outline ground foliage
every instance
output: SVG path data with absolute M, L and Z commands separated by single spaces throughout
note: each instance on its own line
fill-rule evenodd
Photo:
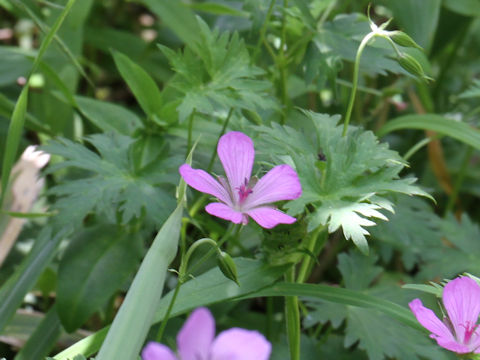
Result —
M 0 357 L 20 359 L 64 358 L 87 359 L 102 349 L 97 359 L 118 358 L 114 351 L 136 354 L 146 340 L 155 340 L 180 278 L 181 285 L 161 342 L 173 346 L 186 312 L 200 306 L 210 306 L 220 330 L 236 326 L 261 331 L 273 344 L 272 360 L 294 358 L 298 341 L 302 359 L 452 359 L 452 355 L 437 346 L 417 325 L 406 305 L 417 296 L 435 308 L 437 288 L 401 285 L 445 281 L 465 272 L 480 276 L 480 232 L 477 202 L 479 190 L 479 96 L 480 1 L 476 0 L 372 1 L 312 0 L 174 1 L 0 0 L 0 144 L 2 151 L 2 212 L 0 216 L 0 250 L 8 255 L 0 265 Z M 244 132 L 253 139 L 257 155 L 253 173 L 260 178 L 275 165 L 287 163 L 298 172 L 304 194 L 299 199 L 278 204 L 279 208 L 298 219 L 294 225 L 263 229 L 252 221 L 240 230 L 202 210 L 209 198 L 181 183 L 177 167 L 185 162 L 218 175 L 224 174 L 215 150 L 220 135 L 231 130 Z M 31 143 L 52 156 L 45 170 L 21 163 L 21 153 Z M 43 178 L 43 190 L 28 203 L 26 193 L 14 192 L 25 173 L 27 185 Z M 223 240 L 222 253 L 203 242 L 194 252 L 184 274 L 185 251 L 199 239 Z M 393 43 L 372 22 L 386 31 L 402 30 L 424 49 L 401 42 Z M 299 294 L 290 289 L 303 289 L 299 300 L 300 322 L 292 327 L 292 299 Z M 363 38 L 373 30 L 379 32 L 367 45 L 355 67 L 357 52 Z M 359 83 L 350 119 L 347 109 L 357 69 Z M 25 219 L 21 233 L 11 232 L 13 222 Z M 316 288 L 301 288 L 303 282 L 315 284 Z M 79 340 L 89 335 L 88 346 Z M 284 299 L 291 313 L 284 313 Z M 297 288 L 283 282 L 298 282 Z

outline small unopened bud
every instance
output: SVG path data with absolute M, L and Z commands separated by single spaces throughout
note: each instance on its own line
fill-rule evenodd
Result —
M 416 48 L 422 50 L 422 46 L 421 48 L 410 36 L 405 33 L 401 31 L 393 31 L 389 32 L 389 37 L 397 44 L 401 46 L 407 47 L 411 47 Z
M 237 270 L 236 265 L 230 255 L 223 251 L 219 250 L 217 258 L 217 263 L 220 269 L 225 276 L 226 277 L 239 285 Z
M 408 54 L 404 53 L 402 53 L 397 59 L 398 63 L 407 71 L 411 74 L 426 80 L 432 80 L 430 77 L 426 76 L 421 65 L 420 64 L 415 58 Z

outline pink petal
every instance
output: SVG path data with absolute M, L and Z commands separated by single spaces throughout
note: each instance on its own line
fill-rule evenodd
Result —
M 456 341 L 448 340 L 444 338 L 436 338 L 438 345 L 448 350 L 461 354 L 469 353 L 472 351 L 467 346 L 460 344 Z
M 475 281 L 468 277 L 461 277 L 450 281 L 444 288 L 442 297 L 444 306 L 448 314 L 448 316 L 455 330 L 455 332 L 459 341 L 463 341 L 465 334 L 466 327 L 471 327 L 477 323 L 480 310 L 480 287 Z
M 193 169 L 189 164 L 183 164 L 179 169 L 180 174 L 187 184 L 198 191 L 206 193 L 216 197 L 220 200 L 228 204 L 231 204 L 230 196 L 227 190 L 217 181 L 210 175 L 204 171 L 199 169 Z
M 271 352 L 271 344 L 267 341 L 263 335 L 256 331 L 251 331 L 237 328 L 233 328 L 228 330 L 221 332 L 215 340 L 212 347 L 212 360 L 268 360 Z
M 254 221 L 264 228 L 270 229 L 274 227 L 279 224 L 290 224 L 295 223 L 296 219 L 278 210 L 268 207 L 260 207 L 247 211 L 246 213 L 253 218 Z
M 435 315 L 433 311 L 423 306 L 423 305 L 420 299 L 415 299 L 409 303 L 409 307 L 416 317 L 420 324 L 432 333 L 431 337 L 435 338 L 440 346 L 446 347 L 441 344 L 447 344 L 456 341 L 453 335 L 444 323 Z
M 209 355 L 211 346 L 215 335 L 215 322 L 213 317 L 209 310 L 205 308 L 198 308 L 194 310 L 185 323 L 177 336 L 177 344 L 179 356 L 183 360 L 190 360 L 207 359 Z
M 243 206 L 246 209 L 253 208 L 261 205 L 268 204 L 278 201 L 285 200 L 292 200 L 301 196 L 302 190 L 300 182 L 297 173 L 289 165 L 283 164 L 273 168 L 259 180 L 252 190 L 252 192 L 246 200 Z
M 236 224 L 242 223 L 246 224 L 248 221 L 242 213 L 234 210 L 230 207 L 222 203 L 210 203 L 204 208 L 208 213 L 212 215 L 223 219 L 228 220 Z
M 253 141 L 246 135 L 240 132 L 232 131 L 222 136 L 219 140 L 217 151 L 225 171 L 232 193 L 237 194 L 241 185 L 244 185 L 249 182 L 253 165 L 255 155 Z M 236 199 L 238 200 L 238 195 L 236 195 Z
M 149 342 L 143 350 L 141 355 L 143 360 L 177 360 L 177 359 L 173 352 L 167 347 L 161 344 L 154 342 Z

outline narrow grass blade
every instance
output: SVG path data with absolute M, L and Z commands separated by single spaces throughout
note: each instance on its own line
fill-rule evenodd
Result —
M 316 298 L 342 304 L 366 308 L 376 309 L 386 314 L 408 326 L 421 331 L 426 331 L 416 320 L 412 313 L 408 309 L 390 301 L 365 294 L 361 292 L 337 287 L 315 284 L 282 283 L 278 283 L 259 292 L 250 295 L 244 298 L 256 297 L 281 296 L 298 296 Z
M 8 131 L 2 165 L 1 193 L 0 202 L 0 209 L 2 205 L 8 185 L 9 178 L 16 156 L 25 120 L 28 100 L 28 85 L 25 85 L 21 92 L 14 109 Z
M 7 135 L 7 140 L 4 153 L 2 165 L 1 198 L 0 196 L 0 209 L 3 202 L 4 195 L 7 188 L 11 171 L 17 152 L 25 120 L 28 100 L 29 83 L 27 83 L 22 90 L 15 106 Z M 31 70 L 30 74 L 34 73 L 39 65 L 41 60 L 52 40 L 74 4 L 76 0 L 69 0 L 60 15 L 56 20 L 50 30 L 46 35 L 39 49 Z
M 55 255 L 59 244 L 65 234 L 63 233 L 52 235 L 50 228 L 45 228 L 38 237 L 33 248 L 14 273 L 0 289 L 0 332 L 3 330 L 15 313 L 17 309 L 21 304 L 27 292 L 34 286 L 42 272 Z
M 446 136 L 448 136 L 473 147 L 480 150 L 480 131 L 465 123 L 445 118 L 441 116 L 432 114 L 423 114 L 421 115 L 408 115 L 396 118 L 387 123 L 378 131 L 377 135 L 381 137 L 389 133 L 397 130 L 412 129 L 428 130 L 435 131 Z
M 54 346 L 61 333 L 61 326 L 59 316 L 58 318 L 56 307 L 52 306 L 46 315 L 30 337 L 25 345 L 16 356 L 13 360 L 21 360 L 44 359 L 49 353 Z
M 259 260 L 237 258 L 234 259 L 238 272 L 239 286 L 224 276 L 218 268 L 214 268 L 182 285 L 170 316 L 174 317 L 186 312 L 197 307 L 209 305 L 215 303 L 229 300 L 257 292 L 276 281 L 280 277 L 284 274 L 286 267 L 284 266 L 270 267 L 264 264 Z M 87 356 L 94 355 L 100 347 L 108 331 L 108 326 L 94 334 L 78 342 L 55 356 L 55 360 L 65 360 L 72 359 L 75 355 L 80 354 Z M 166 313 L 172 297 L 174 290 L 165 295 L 161 300 L 154 318 L 154 324 L 162 321 Z
M 25 118 L 25 127 L 33 131 L 38 132 L 52 136 L 54 135 L 50 128 L 46 127 L 45 124 L 42 124 L 39 119 L 28 113 L 26 113 Z M 11 119 L 15 108 L 16 103 L 8 98 L 2 94 L 0 94 L 0 115 L 8 119 Z
M 94 85 L 92 81 L 88 76 L 78 61 L 75 56 L 61 38 L 57 36 L 55 31 L 53 38 L 75 67 L 79 73 L 83 76 L 88 83 L 93 87 Z M 16 3 L 27 13 L 40 29 L 43 33 L 48 34 L 51 30 L 25 3 L 16 0 Z M 63 8 L 64 12 L 68 4 Z
M 177 252 L 183 209 L 183 202 L 181 202 L 170 216 L 159 231 L 138 272 L 117 315 L 114 320 L 96 359 L 100 360 L 123 359 L 135 359 L 138 355 L 152 322 L 160 301 L 167 271 Z

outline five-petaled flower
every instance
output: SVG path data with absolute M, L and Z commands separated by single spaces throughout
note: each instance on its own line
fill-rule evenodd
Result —
M 222 332 L 215 338 L 215 322 L 213 317 L 207 308 L 196 308 L 189 317 L 180 331 L 177 337 L 177 348 L 178 355 L 176 355 L 167 347 L 161 344 L 154 342 L 149 342 L 142 352 L 142 360 L 267 360 L 271 352 L 271 345 L 260 332 L 236 328 L 232 328 Z
M 189 164 L 183 164 L 179 169 L 180 174 L 188 185 L 199 191 L 212 195 L 220 201 L 208 204 L 205 209 L 210 214 L 230 221 L 237 224 L 248 224 L 248 215 L 255 220 L 259 225 L 265 228 L 272 228 L 279 224 L 292 224 L 296 219 L 274 208 L 271 204 L 278 201 L 296 199 L 301 195 L 302 189 L 297 173 L 287 164 L 275 166 L 253 185 L 250 180 L 255 154 L 253 142 L 248 136 L 240 132 L 232 131 L 222 136 L 219 140 L 217 152 L 225 171 L 227 179 L 220 176 L 217 181 L 205 171 L 198 169 L 193 169 Z
M 436 340 L 439 346 L 459 354 L 476 353 L 480 353 L 480 331 L 477 323 L 480 311 L 480 287 L 473 279 L 466 277 L 461 277 L 451 281 L 444 287 L 442 296 L 443 302 L 447 315 L 442 321 L 435 315 L 433 311 L 423 306 L 421 299 L 415 299 L 409 303 L 410 308 L 413 312 L 420 324 L 432 333 L 430 337 Z

